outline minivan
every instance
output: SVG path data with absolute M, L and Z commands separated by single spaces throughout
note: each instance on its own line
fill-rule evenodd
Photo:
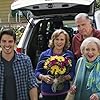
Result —
M 75 33 L 76 30 L 77 32 L 77 28 L 75 27 L 74 20 L 75 15 L 79 13 L 88 13 L 89 15 L 93 20 L 93 22 L 96 28 L 96 24 L 94 16 L 95 8 L 95 0 L 15 0 L 11 5 L 11 10 L 20 10 L 25 15 L 24 13 L 29 12 L 27 13 L 31 12 L 30 15 L 31 15 L 30 19 L 26 19 L 28 20 L 28 23 L 22 37 L 21 38 L 17 46 L 17 50 L 18 52 L 22 52 L 28 55 L 31 59 L 33 66 L 34 70 L 36 67 L 37 61 L 40 54 L 40 53 L 48 48 L 48 42 L 54 30 L 61 28 L 68 32 L 70 37 L 70 43 Z

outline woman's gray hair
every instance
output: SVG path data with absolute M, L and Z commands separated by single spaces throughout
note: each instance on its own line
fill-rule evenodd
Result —
M 49 43 L 48 47 L 53 48 L 54 48 L 54 41 L 59 35 L 63 33 L 65 36 L 65 40 L 66 40 L 64 48 L 64 50 L 68 49 L 70 47 L 69 36 L 69 35 L 65 30 L 61 29 L 58 29 L 54 31 L 52 35 L 50 41 L 49 39 Z
M 82 43 L 80 47 L 81 52 L 83 55 L 85 47 L 90 43 L 95 43 L 97 46 L 100 54 L 100 40 L 98 38 L 94 37 L 89 37 L 85 39 Z

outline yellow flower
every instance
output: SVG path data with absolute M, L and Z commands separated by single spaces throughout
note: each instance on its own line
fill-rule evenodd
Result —
M 59 62 L 65 61 L 65 58 L 62 56 L 58 56 L 56 57 Z
M 72 65 L 71 58 L 70 60 L 69 58 L 68 62 L 71 67 Z
M 66 67 L 64 65 L 64 67 L 59 69 L 59 74 L 62 75 L 66 72 Z
M 49 67 L 46 65 L 45 64 L 44 69 L 47 69 Z
M 57 56 L 51 56 L 50 59 L 50 61 L 57 59 Z
M 55 66 L 52 66 L 50 71 L 51 73 L 52 74 L 57 75 L 59 72 L 59 67 L 57 65 L 53 65 Z
M 52 75 L 57 76 L 62 75 L 66 73 L 67 69 L 70 69 L 66 67 L 68 67 L 72 66 L 72 63 L 70 59 L 69 58 L 65 58 L 62 56 L 52 56 L 46 60 L 44 64 L 44 69 L 48 69 L 46 70 L 52 74 Z M 68 62 L 67 63 L 67 61 L 68 61 Z
M 47 59 L 44 65 L 45 66 L 47 66 L 49 63 L 50 62 L 49 59 Z

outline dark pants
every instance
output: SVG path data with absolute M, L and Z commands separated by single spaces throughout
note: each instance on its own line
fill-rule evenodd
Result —
M 51 96 L 43 96 L 42 100 L 64 100 L 67 94 L 61 94 L 63 95 Z

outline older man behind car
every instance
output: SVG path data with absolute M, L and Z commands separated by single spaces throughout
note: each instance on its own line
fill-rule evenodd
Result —
M 100 31 L 94 28 L 93 25 L 92 21 L 86 13 L 79 13 L 79 14 L 75 16 L 75 23 L 78 29 L 77 33 L 75 35 L 72 40 L 72 51 L 73 51 L 76 58 L 77 59 L 81 56 L 80 47 L 80 46 L 84 39 L 86 39 L 88 37 L 95 37 L 100 39 Z

